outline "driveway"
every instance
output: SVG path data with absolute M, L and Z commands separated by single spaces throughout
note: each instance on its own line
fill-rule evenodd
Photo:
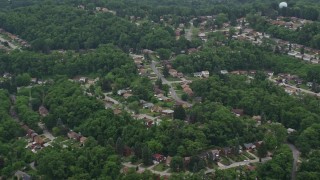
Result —
M 185 37 L 188 41 L 192 41 L 193 30 L 194 26 L 193 23 L 194 19 L 190 20 L 189 24 L 190 22 L 190 28 L 189 29 L 185 29 Z

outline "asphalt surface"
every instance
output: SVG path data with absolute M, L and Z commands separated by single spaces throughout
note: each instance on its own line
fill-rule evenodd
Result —
M 293 144 L 289 144 L 288 142 L 288 145 L 290 148 L 293 154 L 293 160 L 294 158 L 293 165 L 291 175 L 291 180 L 295 180 L 296 179 L 297 165 L 298 159 L 299 161 L 300 152 Z
M 169 90 L 172 97 L 176 102 L 183 104 L 185 104 L 190 107 L 192 106 L 192 104 L 182 100 L 177 94 L 172 85 L 172 82 L 168 81 L 158 70 L 156 67 L 156 64 L 158 64 L 154 61 L 152 61 L 151 66 L 152 69 L 159 79 L 160 77 L 161 79 L 163 84 L 167 84 L 170 87 Z

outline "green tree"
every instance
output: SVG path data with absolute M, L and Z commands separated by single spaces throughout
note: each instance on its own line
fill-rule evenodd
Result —
M 164 66 L 163 71 L 163 75 L 166 79 L 169 75 L 169 69 L 165 66 Z
M 177 105 L 176 107 L 175 105 L 173 117 L 174 119 L 185 120 L 186 116 L 186 114 L 185 110 L 181 105 Z
M 16 78 L 16 82 L 17 86 L 25 86 L 29 85 L 31 80 L 31 76 L 27 73 L 22 73 L 24 74 L 21 74 L 17 76 L 16 76 L 15 80 Z
M 257 149 L 259 160 L 259 162 L 261 162 L 261 158 L 265 157 L 267 154 L 267 148 L 265 144 L 266 143 L 262 143 Z
M 179 172 L 183 170 L 183 158 L 180 156 L 174 156 L 171 161 L 170 168 L 175 172 Z
M 151 165 L 153 164 L 152 159 L 152 154 L 148 146 L 144 146 L 142 150 L 142 156 L 143 164 L 147 166 Z
M 161 60 L 169 60 L 169 59 L 171 55 L 171 51 L 169 49 L 159 48 L 161 49 L 157 49 L 157 52 Z

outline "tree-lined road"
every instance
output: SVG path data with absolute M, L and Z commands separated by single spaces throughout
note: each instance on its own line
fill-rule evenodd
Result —
M 291 180 L 295 180 L 296 179 L 297 165 L 298 159 L 299 161 L 300 152 L 293 144 L 289 144 L 288 142 L 288 145 L 290 148 L 293 154 L 293 160 L 294 158 L 293 165 L 291 175 Z
M 154 72 L 157 76 L 157 77 L 161 79 L 163 84 L 167 84 L 169 86 L 169 90 L 172 97 L 177 103 L 185 104 L 190 107 L 192 106 L 192 104 L 182 100 L 177 94 L 172 85 L 172 82 L 168 81 L 158 70 L 156 67 L 157 62 L 153 61 L 151 63 L 151 67 Z

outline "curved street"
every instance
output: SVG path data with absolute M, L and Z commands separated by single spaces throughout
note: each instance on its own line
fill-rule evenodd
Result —
M 299 161 L 300 151 L 292 144 L 288 143 L 288 145 L 290 148 L 293 154 L 293 160 L 294 158 L 293 165 L 291 175 L 291 180 L 295 180 L 296 179 L 297 165 L 298 159 Z

